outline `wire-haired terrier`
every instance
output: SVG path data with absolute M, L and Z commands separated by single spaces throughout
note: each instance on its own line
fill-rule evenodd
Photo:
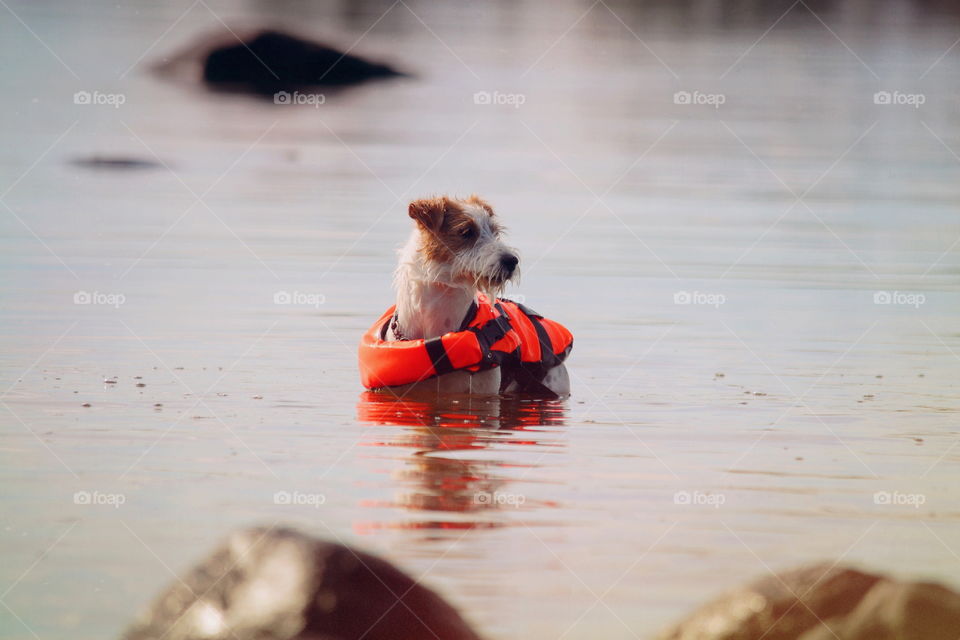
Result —
M 519 278 L 519 258 L 515 249 L 502 242 L 503 229 L 491 206 L 475 195 L 465 199 L 438 197 L 411 201 L 408 212 L 415 224 L 395 272 L 396 305 L 385 313 L 361 340 L 360 363 L 362 381 L 367 388 L 390 387 L 396 393 L 416 392 L 489 394 L 514 393 L 569 394 L 569 378 L 563 362 L 572 347 L 572 335 L 564 327 L 513 301 L 498 298 L 508 284 Z

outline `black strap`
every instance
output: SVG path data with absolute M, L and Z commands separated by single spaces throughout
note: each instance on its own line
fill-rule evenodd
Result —
M 391 319 L 383 325 L 380 331 L 380 339 L 384 341 L 387 339 L 387 333 L 389 329 L 395 325 L 398 321 L 398 314 L 395 312 Z
M 467 330 L 475 334 L 483 356 L 482 365 L 488 367 L 501 364 L 510 354 L 491 350 L 492 345 L 502 339 L 512 328 L 509 318 L 498 302 L 494 306 L 500 315 L 488 321 L 481 327 L 468 327 Z
M 472 327 L 467 329 L 476 334 L 482 350 L 486 352 L 495 343 L 504 337 L 512 328 L 509 318 L 498 303 L 494 306 L 501 315 L 488 321 L 480 328 Z
M 528 314 L 528 317 L 533 325 L 537 333 L 541 351 L 541 362 L 544 366 L 548 367 L 557 366 L 561 361 L 554 352 L 552 341 L 549 335 L 541 322 L 539 317 Z
M 425 341 L 424 344 L 435 370 L 436 375 L 442 375 L 454 371 L 454 367 L 450 361 L 442 342 L 442 337 L 437 337 Z
M 459 331 L 464 331 L 468 329 L 471 322 L 472 322 L 478 311 L 478 306 L 476 302 L 472 301 L 463 319 L 459 328 Z
M 544 316 L 536 312 L 525 305 L 521 303 L 517 302 L 513 302 L 520 310 L 523 313 L 527 316 L 533 318 L 543 318 Z

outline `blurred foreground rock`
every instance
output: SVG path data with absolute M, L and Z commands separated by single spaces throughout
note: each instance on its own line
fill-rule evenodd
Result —
M 344 87 L 374 79 L 395 77 L 405 75 L 388 65 L 369 61 L 357 56 L 308 40 L 282 32 L 267 30 L 242 30 L 238 32 L 212 34 L 155 65 L 155 70 L 166 76 L 177 77 L 192 82 L 203 82 L 211 89 L 243 92 L 269 97 L 284 91 L 289 93 L 313 87 Z
M 442 640 L 475 640 L 479 639 L 457 612 L 439 596 L 382 559 L 290 530 L 249 529 L 233 533 L 226 542 L 166 590 L 125 634 L 126 640 L 290 640 L 345 640 L 363 638 L 369 640 L 438 638 Z
M 956 640 L 960 637 L 960 595 L 939 585 L 928 583 L 905 583 L 851 569 L 824 564 L 806 567 L 763 578 L 729 593 L 702 607 L 685 620 L 660 636 L 661 640 L 823 640 Z

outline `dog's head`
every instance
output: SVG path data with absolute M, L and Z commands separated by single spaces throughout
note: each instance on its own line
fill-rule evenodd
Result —
M 491 206 L 474 195 L 464 200 L 441 197 L 416 200 L 409 204 L 409 215 L 416 223 L 420 237 L 419 250 L 427 276 L 433 281 L 452 286 L 469 287 L 495 296 L 503 291 L 505 284 L 519 276 L 519 258 L 516 251 L 501 241 L 502 229 Z

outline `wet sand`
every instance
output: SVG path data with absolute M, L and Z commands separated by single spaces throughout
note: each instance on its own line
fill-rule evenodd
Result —
M 454 9 L 396 5 L 357 45 L 355 52 L 394 62 L 417 77 L 330 94 L 317 109 L 211 94 L 150 76 L 144 65 L 220 24 L 202 5 L 165 33 L 190 4 L 51 8 L 22 2 L 9 5 L 60 57 L 63 64 L 9 15 L 5 28 L 3 191 L 0 243 L 3 510 L 0 625 L 11 638 L 113 637 L 151 596 L 234 527 L 282 522 L 381 554 L 445 595 L 489 638 L 646 637 L 721 590 L 773 569 L 839 557 L 878 571 L 960 585 L 957 491 L 958 225 L 960 126 L 956 110 L 957 22 L 929 9 L 794 5 L 727 19 L 702 9 L 568 3 L 547 12 L 533 3 Z M 358 337 L 392 300 L 390 273 L 409 224 L 405 201 L 422 195 L 477 191 L 497 208 L 522 256 L 522 281 L 511 293 L 574 330 L 570 399 L 549 403 L 456 399 L 434 404 L 363 394 L 354 354 Z M 285 19 L 268 4 L 210 4 L 226 22 L 278 22 L 349 48 L 391 5 L 362 2 L 349 11 L 291 5 Z M 136 158 L 155 165 L 120 171 L 75 164 L 90 156 Z M 122 106 L 73 104 L 75 91 L 124 94 Z M 922 106 L 874 103 L 877 90 L 925 96 Z M 675 103 L 681 92 L 722 97 L 722 105 Z

